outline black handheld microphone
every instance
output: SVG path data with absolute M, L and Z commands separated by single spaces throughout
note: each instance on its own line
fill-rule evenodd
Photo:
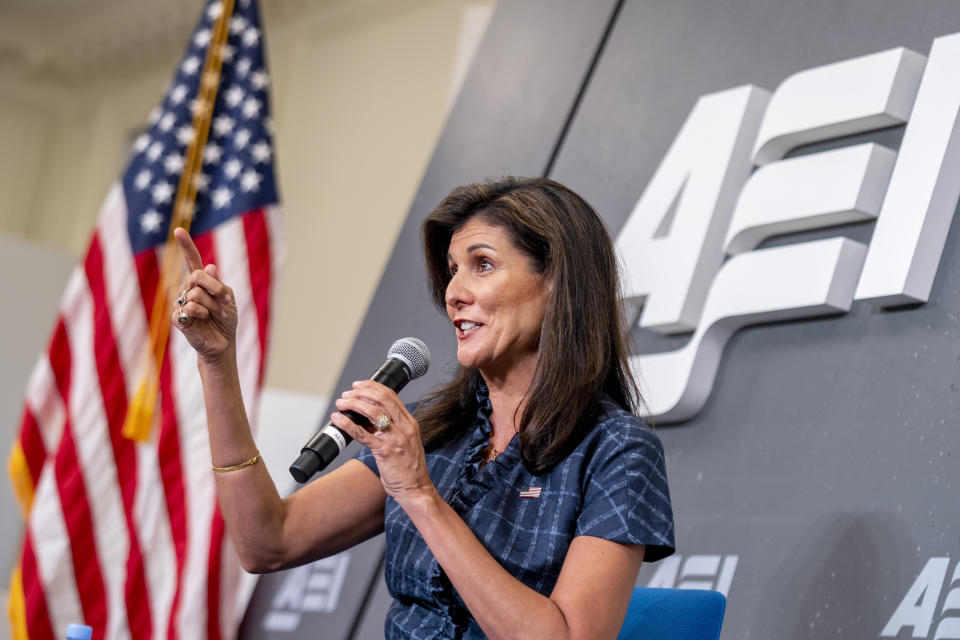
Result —
M 389 349 L 386 360 L 370 379 L 398 392 L 410 381 L 425 375 L 430 363 L 430 352 L 426 345 L 417 338 L 407 337 L 396 341 Z M 329 422 L 304 445 L 299 457 L 289 468 L 291 474 L 298 483 L 304 483 L 316 473 L 324 469 L 354 439 L 349 435 Z M 364 417 L 352 411 L 341 412 L 360 426 L 369 426 L 369 421 Z

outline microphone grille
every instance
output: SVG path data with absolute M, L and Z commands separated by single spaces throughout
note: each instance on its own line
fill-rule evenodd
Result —
M 411 337 L 407 337 L 395 341 L 391 346 L 388 352 L 388 358 L 397 358 L 406 363 L 411 372 L 411 380 L 416 379 L 424 375 L 427 371 L 429 367 L 431 359 L 430 353 L 426 344 L 420 339 Z

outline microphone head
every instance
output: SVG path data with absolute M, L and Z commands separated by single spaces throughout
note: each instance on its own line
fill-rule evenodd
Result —
M 411 373 L 410 380 L 416 379 L 424 375 L 427 371 L 429 367 L 431 358 L 429 350 L 425 343 L 419 339 L 411 337 L 407 337 L 398 340 L 392 344 L 388 352 L 388 358 L 395 358 L 404 362 Z

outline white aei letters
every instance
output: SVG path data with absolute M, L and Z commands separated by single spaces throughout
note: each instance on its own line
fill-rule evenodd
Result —
M 664 333 L 690 331 L 697 325 L 711 280 L 723 261 L 722 247 L 716 240 L 726 229 L 736 196 L 750 169 L 750 147 L 769 94 L 753 87 L 742 87 L 700 97 L 617 238 L 617 246 L 625 267 L 625 298 L 644 305 L 639 325 Z
M 947 557 L 932 557 L 928 561 L 897 607 L 880 634 L 881 637 L 908 637 L 902 633 L 905 628 L 910 630 L 910 638 L 928 638 L 934 622 L 937 622 L 932 640 L 960 640 L 960 563 L 956 564 L 951 578 L 946 578 L 951 559 Z M 943 604 L 939 607 L 941 593 L 944 587 L 948 588 Z
M 857 299 L 878 301 L 885 306 L 927 301 L 960 193 L 960 85 L 957 81 L 957 69 L 960 62 L 960 33 L 934 40 L 916 100 L 898 154 L 898 158 L 875 229 L 856 295 Z
M 716 590 L 728 598 L 739 560 L 739 555 L 695 555 L 685 556 L 674 554 L 658 563 L 655 571 L 646 586 L 652 588 Z
M 643 305 L 639 326 L 664 333 L 694 331 L 685 347 L 671 352 L 633 355 L 631 364 L 642 382 L 652 416 L 662 422 L 678 422 L 695 416 L 708 398 L 725 345 L 734 331 L 751 324 L 849 311 L 854 299 L 872 300 L 884 305 L 927 301 L 960 191 L 960 87 L 951 71 L 960 68 L 960 33 L 935 40 L 928 59 L 903 47 L 799 72 L 783 81 L 772 95 L 755 87 L 740 87 L 700 98 L 616 240 L 625 267 L 626 297 L 633 309 Z M 876 221 L 870 246 L 840 237 L 756 250 L 756 245 L 773 236 L 843 224 Z M 784 159 L 795 147 L 907 123 L 899 152 L 870 142 Z

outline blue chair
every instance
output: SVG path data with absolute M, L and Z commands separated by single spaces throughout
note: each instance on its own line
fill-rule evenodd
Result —
M 635 587 L 618 640 L 719 640 L 727 600 L 721 592 L 704 590 L 652 588 Z

